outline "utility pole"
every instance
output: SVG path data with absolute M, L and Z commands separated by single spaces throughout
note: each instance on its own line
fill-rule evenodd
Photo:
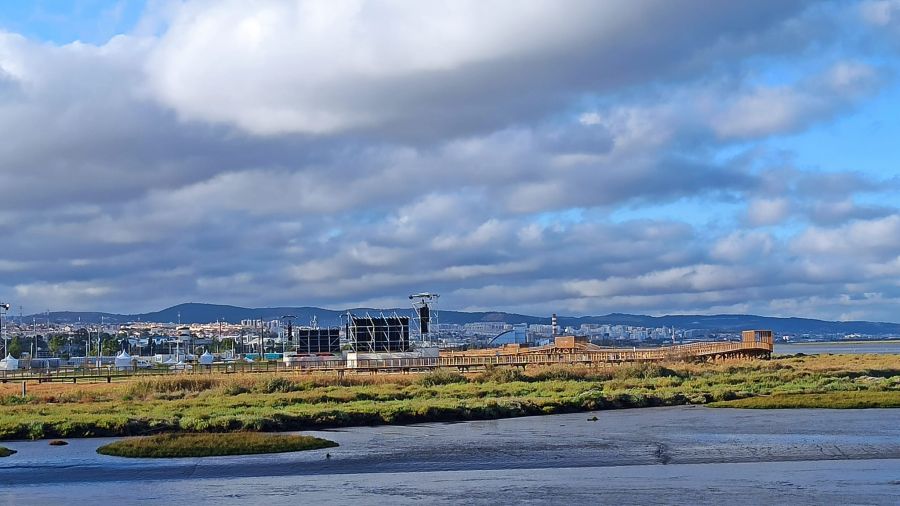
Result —
M 100 318 L 100 325 L 98 329 L 98 346 L 97 363 L 97 367 L 100 368 L 102 364 L 102 331 L 105 317 L 101 315 Z
M 6 303 L 0 303 L 0 336 L 2 336 L 4 347 L 4 357 L 9 354 L 8 351 L 8 347 L 7 336 L 3 327 L 3 311 L 9 312 L 10 304 Z
M 264 342 L 263 331 L 263 327 L 261 319 L 257 323 L 258 327 L 258 331 L 259 347 L 260 358 L 264 358 L 263 357 L 265 353 Z

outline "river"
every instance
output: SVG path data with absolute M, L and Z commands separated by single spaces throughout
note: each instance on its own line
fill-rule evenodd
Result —
M 774 349 L 774 355 L 796 354 L 801 353 L 809 355 L 814 354 L 900 354 L 900 340 L 894 340 L 892 341 L 856 341 L 842 342 L 838 341 L 832 342 L 786 343 L 776 343 Z
M 0 504 L 122 504 L 180 502 L 195 504 L 245 504 L 366 503 L 380 504 L 441 503 L 492 504 L 502 503 L 577 504 L 605 502 L 655 504 L 834 503 L 897 504 L 900 493 L 900 410 L 740 410 L 685 406 L 596 412 L 450 424 L 366 427 L 310 432 L 340 442 L 340 448 L 276 455 L 195 459 L 128 459 L 97 455 L 94 450 L 109 439 L 72 440 L 69 446 L 51 447 L 44 441 L 3 443 L 20 453 L 0 461 Z

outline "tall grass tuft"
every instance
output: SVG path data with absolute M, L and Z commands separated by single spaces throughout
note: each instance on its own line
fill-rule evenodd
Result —
M 468 381 L 465 376 L 455 371 L 443 369 L 439 369 L 423 375 L 418 379 L 417 383 L 421 385 L 429 387 L 433 386 L 460 383 L 467 383 Z
M 525 375 L 517 368 L 501 367 L 488 367 L 485 371 L 479 374 L 475 377 L 475 381 L 482 383 L 492 382 L 501 383 L 508 383 L 512 382 L 525 381 L 526 379 Z

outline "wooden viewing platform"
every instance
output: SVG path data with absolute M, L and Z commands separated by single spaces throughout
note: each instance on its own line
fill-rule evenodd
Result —
M 376 373 L 426 371 L 441 368 L 455 368 L 462 372 L 493 367 L 520 367 L 558 365 L 573 365 L 596 366 L 637 362 L 687 361 L 714 361 L 732 359 L 770 358 L 773 351 L 773 340 L 771 331 L 745 331 L 741 342 L 702 342 L 653 348 L 607 348 L 594 345 L 573 336 L 558 336 L 552 344 L 534 348 L 511 345 L 499 348 L 443 353 L 436 357 L 358 359 L 352 368 L 345 359 L 309 361 L 291 365 L 278 361 L 251 363 L 236 362 L 207 365 L 194 364 L 191 370 L 152 369 L 148 370 L 134 369 L 117 370 L 113 367 L 43 370 L 0 371 L 0 383 L 15 380 L 36 380 L 41 382 L 111 381 L 118 378 L 138 376 L 181 374 L 294 372 Z

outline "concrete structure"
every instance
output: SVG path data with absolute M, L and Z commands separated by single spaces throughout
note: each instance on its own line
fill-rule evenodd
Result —
M 376 353 L 348 352 L 346 356 L 346 368 L 350 369 L 363 368 L 369 368 L 375 366 L 383 368 L 401 368 L 406 367 L 406 364 L 412 364 L 425 363 L 419 361 L 426 360 L 436 360 L 439 356 L 439 349 L 436 347 L 427 347 L 408 352 Z

